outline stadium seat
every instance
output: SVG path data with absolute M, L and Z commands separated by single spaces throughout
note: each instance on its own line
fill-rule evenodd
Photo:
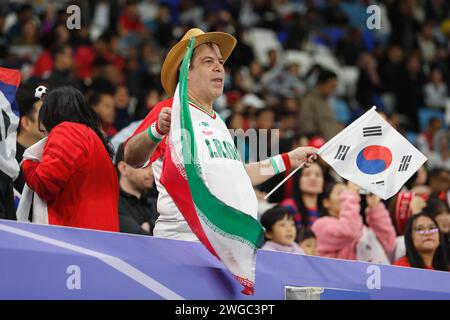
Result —
M 269 29 L 259 28 L 251 28 L 246 35 L 246 39 L 251 47 L 252 47 L 258 60 L 262 65 L 266 65 L 268 62 L 267 51 L 271 49 L 276 49 L 280 54 L 281 50 L 281 45 L 277 38 L 277 34 L 273 31 Z
M 417 142 L 418 134 L 416 132 L 412 131 L 407 131 L 405 135 L 405 138 L 412 144 L 416 146 L 417 146 Z
M 299 64 L 300 68 L 300 76 L 304 77 L 311 67 L 313 63 L 312 59 L 309 54 L 303 51 L 297 50 L 287 50 L 285 53 L 285 59 L 286 63 L 295 63 Z
M 318 51 L 314 54 L 313 59 L 314 63 L 319 65 L 323 67 L 324 68 L 328 69 L 337 73 L 340 73 L 341 69 L 339 63 L 333 55 L 328 49 L 329 48 L 322 47 L 318 47 Z
M 439 118 L 442 122 L 443 125 L 445 125 L 445 117 L 443 112 L 439 110 L 426 108 L 422 108 L 418 110 L 418 115 L 420 131 L 424 131 L 427 128 L 429 120 L 434 117 Z
M 356 92 L 356 87 L 359 75 L 359 69 L 356 67 L 349 66 L 345 66 L 341 68 L 340 76 L 340 80 L 344 83 L 345 87 L 345 92 L 347 95 L 354 96 Z

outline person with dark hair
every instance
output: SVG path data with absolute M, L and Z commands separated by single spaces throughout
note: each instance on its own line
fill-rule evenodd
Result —
M 359 71 L 358 79 L 356 85 L 356 93 L 355 97 L 359 105 L 360 110 L 367 110 L 373 106 L 378 95 L 380 90 L 380 79 L 377 68 L 376 59 L 371 53 L 367 52 L 363 52 L 359 55 L 357 63 Z
M 446 201 L 448 205 L 450 202 L 450 194 L 449 196 L 450 188 L 450 171 L 444 168 L 435 168 L 430 170 L 428 176 L 429 183 L 430 189 L 430 194 L 436 194 L 441 200 Z
M 118 231 L 118 178 L 111 160 L 113 152 L 102 133 L 99 120 L 94 111 L 87 105 L 81 92 L 72 87 L 61 87 L 51 91 L 46 95 L 39 114 L 39 121 L 44 127 L 48 135 L 40 162 L 25 159 L 21 165 L 26 183 L 47 204 L 48 224 L 111 231 Z
M 51 55 L 53 60 L 53 67 L 51 72 L 47 81 L 50 89 L 54 89 L 61 86 L 73 86 L 77 88 L 77 89 L 81 89 L 81 85 L 79 81 L 74 77 L 73 70 L 73 66 L 74 66 L 72 49 L 69 45 L 65 44 L 61 44 L 53 47 L 51 51 Z
M 321 70 L 318 77 L 316 86 L 304 97 L 299 114 L 299 126 L 303 132 L 314 132 L 328 140 L 335 136 L 339 132 L 341 128 L 336 118 L 335 112 L 329 102 L 330 97 L 334 94 L 337 86 L 337 76 L 334 72 L 327 70 Z
M 435 68 L 430 71 L 429 79 L 430 78 L 429 82 L 425 84 L 424 88 L 425 102 L 426 107 L 432 109 L 436 109 L 440 110 L 445 111 L 446 102 L 449 97 L 449 93 L 447 87 L 445 83 L 445 79 L 442 71 L 438 68 Z
M 17 19 L 15 23 L 7 30 L 7 35 L 11 40 L 11 42 L 16 42 L 21 36 L 23 32 L 23 30 L 26 24 L 33 19 L 33 6 L 27 3 L 25 3 L 20 5 L 17 9 L 16 13 Z
M 274 136 L 271 129 L 275 127 L 275 109 L 267 107 L 256 110 L 254 118 L 255 128 L 259 134 L 256 135 L 256 142 L 248 144 L 250 153 L 249 156 L 250 161 L 262 161 L 268 159 L 272 153 L 274 145 L 272 141 L 277 141 L 278 137 Z M 263 183 L 257 186 L 257 190 L 267 193 L 271 191 L 284 177 L 284 173 L 280 173 L 272 177 Z M 283 188 L 280 188 L 269 197 L 268 201 L 274 203 L 280 202 L 283 198 Z M 242 138 L 239 144 L 244 144 L 247 142 Z
M 35 97 L 34 90 L 29 86 L 25 85 L 21 85 L 18 90 L 16 95 L 16 99 L 20 112 L 20 119 L 17 132 L 16 155 L 16 159 L 20 165 L 23 158 L 23 154 L 26 149 L 40 140 L 45 136 L 43 132 L 39 130 L 38 115 L 43 102 Z M 14 182 L 14 188 L 21 194 L 25 183 L 22 172 L 21 170 L 18 177 Z
M 265 229 L 265 233 L 264 236 L 266 241 L 261 249 L 266 250 L 276 251 L 300 254 L 304 254 L 304 252 L 295 241 L 297 229 L 296 230 L 295 222 L 293 218 L 286 209 L 280 206 L 276 206 L 264 212 L 261 218 L 261 223 Z
M 426 206 L 423 211 L 428 214 L 436 220 L 440 229 L 443 234 L 448 236 L 450 232 L 450 211 L 449 206 L 446 202 L 442 200 L 436 195 L 432 195 L 428 198 Z
M 410 217 L 405 228 L 405 240 L 406 254 L 407 255 L 393 263 L 397 266 L 410 267 L 434 270 L 449 271 L 449 263 L 447 253 L 444 247 L 442 234 L 435 219 L 424 213 L 420 213 Z
M 131 0 L 127 0 L 122 15 L 118 18 L 119 31 L 121 35 L 125 37 L 131 33 L 138 33 L 143 30 L 144 26 L 140 19 L 137 1 Z
M 323 211 L 321 194 L 323 193 L 325 181 L 324 176 L 324 172 L 322 168 L 318 163 L 314 163 L 309 168 L 305 168 L 296 172 L 292 179 L 293 183 L 292 188 L 292 198 L 286 199 L 280 204 L 285 207 L 294 218 L 297 227 L 310 227 L 317 219 L 321 217 Z
M 420 133 L 417 139 L 418 149 L 427 156 L 428 156 L 438 147 L 434 145 L 436 133 L 440 131 L 443 125 L 441 119 L 436 117 L 431 117 L 428 122 L 427 128 L 424 132 Z
M 116 88 L 114 95 L 115 103 L 115 112 L 116 116 L 115 118 L 114 127 L 119 131 L 130 124 L 133 120 L 131 109 L 132 104 L 131 101 L 132 101 L 128 87 L 124 85 L 121 85 Z
M 87 93 L 87 102 L 89 106 L 94 110 L 100 120 L 101 127 L 106 136 L 110 138 L 114 136 L 118 131 L 114 124 L 116 117 L 116 113 L 115 102 L 113 94 L 109 90 L 105 90 L 101 91 L 94 90 Z
M 147 235 L 152 235 L 155 223 L 159 215 L 156 206 L 156 199 L 149 196 L 149 192 L 153 185 L 154 181 L 152 168 L 149 166 L 145 168 L 134 168 L 124 162 L 124 148 L 122 143 L 118 149 L 116 155 L 115 164 L 119 180 L 119 186 L 120 190 L 119 199 L 119 208 L 118 206 L 119 218 L 120 232 Z
M 435 219 L 442 234 L 444 241 L 444 246 L 446 246 L 447 252 L 450 260 L 450 210 L 449 206 L 446 202 L 442 200 L 436 195 L 433 195 L 428 198 L 426 207 L 424 208 L 423 212 L 427 213 L 430 216 Z
M 360 213 L 361 199 L 359 192 L 360 187 L 350 182 L 346 185 L 342 183 L 332 183 L 326 186 L 323 198 L 323 206 L 326 210 L 327 216 L 321 217 L 313 224 L 312 229 L 317 238 L 317 249 L 318 255 L 328 257 L 388 264 L 390 263 L 388 256 L 392 253 L 395 248 L 396 233 L 388 212 L 378 196 L 372 194 L 366 195 L 367 207 L 365 211 L 368 228 L 364 225 L 362 217 Z
M 306 228 L 302 227 L 304 228 L 299 228 L 297 229 L 297 233 L 296 242 L 305 253 L 305 254 L 314 256 L 317 255 L 317 240 L 315 235 L 313 231 L 309 228 Z
M 39 55 L 33 65 L 32 76 L 38 78 L 48 78 L 53 68 L 52 48 L 63 45 L 68 43 L 70 36 L 69 30 L 67 28 L 65 23 L 61 24 L 53 25 L 53 20 L 51 23 L 49 20 L 49 25 L 51 25 L 51 31 L 41 36 L 40 43 L 44 49 Z

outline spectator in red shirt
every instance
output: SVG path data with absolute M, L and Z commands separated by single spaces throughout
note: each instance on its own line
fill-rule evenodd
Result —
M 69 31 L 65 24 L 58 24 L 52 29 L 50 33 L 46 35 L 41 39 L 41 43 L 44 49 L 39 56 L 35 62 L 33 67 L 32 76 L 39 78 L 48 78 L 53 68 L 53 60 L 51 52 L 51 48 L 61 45 L 67 44 L 69 40 L 70 36 Z
M 420 268 L 434 270 L 449 271 L 449 264 L 448 259 L 442 238 L 441 232 L 435 219 L 423 213 L 419 213 L 410 217 L 405 228 L 405 239 L 406 255 L 395 262 L 394 265 L 408 267 Z
M 93 45 L 83 45 L 76 49 L 74 59 L 75 69 L 79 78 L 84 80 L 93 79 L 101 73 L 103 73 L 106 67 L 114 66 L 121 75 L 125 67 L 125 60 L 117 54 L 117 37 L 106 32 L 94 41 Z
M 123 14 L 119 18 L 119 29 L 121 34 L 125 36 L 132 32 L 138 33 L 143 30 L 144 26 L 140 20 L 139 15 L 138 9 L 137 5 L 135 1 L 128 1 Z
M 115 101 L 113 94 L 105 91 L 103 92 L 93 91 L 89 93 L 87 98 L 88 104 L 95 112 L 100 120 L 101 125 L 102 129 L 106 136 L 111 138 L 117 133 L 117 129 L 115 128 L 114 124 L 116 117 Z
M 100 123 L 95 113 L 87 105 L 81 92 L 72 87 L 60 87 L 50 92 L 46 97 L 40 111 L 39 119 L 48 133 L 48 139 L 43 150 L 41 162 L 29 160 L 23 161 L 22 166 L 24 177 L 27 184 L 43 200 L 47 202 L 49 224 L 109 231 L 119 231 L 118 212 L 118 199 L 119 191 L 116 171 L 112 163 L 111 158 L 113 152 L 100 130 Z

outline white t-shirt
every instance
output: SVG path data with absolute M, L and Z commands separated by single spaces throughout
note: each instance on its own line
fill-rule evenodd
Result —
M 198 157 L 202 162 L 203 178 L 209 190 L 226 204 L 252 216 L 257 220 L 258 202 L 252 184 L 234 144 L 232 137 L 224 122 L 215 112 L 211 115 L 206 112 L 202 108 L 190 103 L 190 112 L 197 145 Z M 157 208 L 160 215 L 156 223 L 154 231 L 155 236 L 175 239 L 195 241 L 197 237 L 193 234 L 183 216 L 164 187 L 160 182 L 163 161 L 162 157 L 152 163 L 156 186 L 159 192 Z

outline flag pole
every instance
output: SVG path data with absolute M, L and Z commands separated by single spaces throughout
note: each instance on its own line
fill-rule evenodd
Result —
M 271 195 L 283 184 L 296 172 L 303 167 L 303 166 L 305 162 L 304 161 L 301 165 L 294 170 L 285 178 L 275 187 L 264 197 L 264 201 L 265 200 Z M 360 122 L 363 118 L 367 117 L 370 113 L 369 112 L 373 110 L 376 111 L 376 106 L 374 105 L 359 118 L 347 127 L 346 129 L 348 129 Z M 317 155 L 319 155 L 330 145 L 332 145 L 332 140 L 336 138 L 337 135 L 334 137 L 321 147 L 317 153 Z
M 265 200 L 271 195 L 283 184 L 296 172 L 303 167 L 303 166 L 305 162 L 303 162 L 285 178 L 276 186 L 264 197 L 264 201 Z

